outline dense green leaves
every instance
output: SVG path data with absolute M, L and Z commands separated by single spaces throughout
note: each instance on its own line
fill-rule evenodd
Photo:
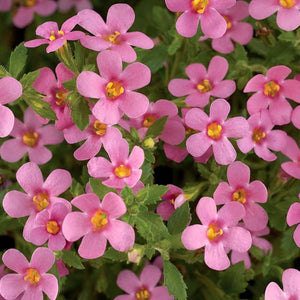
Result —
M 19 44 L 12 53 L 10 57 L 9 64 L 9 72 L 12 76 L 16 78 L 21 74 L 24 69 L 27 59 L 27 49 L 24 45 L 24 43 Z
M 63 250 L 62 253 L 62 257 L 61 257 L 64 263 L 66 263 L 68 266 L 73 267 L 80 270 L 84 269 L 84 267 L 79 256 L 73 251 Z
M 148 186 L 140 190 L 139 191 L 136 196 L 137 201 L 147 205 L 154 204 L 155 204 L 162 199 L 160 198 L 167 192 L 169 188 L 165 186 L 159 185 L 151 185 L 153 186 Z
M 183 205 L 176 209 L 173 215 L 169 218 L 168 223 L 168 229 L 171 234 L 175 234 L 180 233 L 184 230 L 190 221 L 191 220 L 191 216 L 188 202 L 185 202 Z
M 102 184 L 102 183 L 99 179 L 91 178 L 90 177 L 89 181 L 92 191 L 101 199 L 109 192 L 115 192 L 116 194 L 116 190 L 108 187 Z
M 162 133 L 166 122 L 168 118 L 169 117 L 165 116 L 161 118 L 156 120 L 153 125 L 150 126 L 146 134 L 146 137 L 152 137 L 150 138 L 158 137 Z

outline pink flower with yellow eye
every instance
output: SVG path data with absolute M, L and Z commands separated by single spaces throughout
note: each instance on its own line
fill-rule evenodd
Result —
M 224 165 L 232 163 L 236 157 L 236 152 L 233 146 L 228 139 L 229 137 L 234 138 L 244 137 L 248 130 L 248 122 L 242 117 L 236 117 L 226 120 L 230 110 L 230 104 L 223 99 L 218 99 L 213 101 L 210 107 L 210 115 L 208 116 L 203 110 L 196 108 L 191 109 L 186 113 L 185 120 L 186 124 L 188 127 L 197 131 L 197 133 L 191 135 L 186 142 L 187 151 L 194 157 L 199 157 L 203 155 L 212 147 L 213 153 L 217 163 Z
M 42 247 L 37 249 L 33 252 L 30 263 L 21 252 L 15 249 L 10 249 L 5 252 L 2 257 L 3 263 L 10 269 L 18 274 L 12 273 L 8 274 L 1 278 L 0 283 L 0 294 L 6 299 L 26 299 L 43 300 L 43 292 L 48 296 L 50 300 L 55 300 L 58 293 L 58 282 L 56 278 L 53 274 L 46 273 L 52 267 L 55 262 L 55 256 L 50 249 Z
M 145 49 L 150 49 L 154 47 L 154 43 L 151 38 L 150 38 L 141 32 L 127 32 L 134 22 L 135 16 L 134 10 L 127 4 L 122 4 L 118 3 L 111 6 L 108 10 L 106 24 L 98 13 L 92 10 L 84 10 L 78 13 L 79 25 L 95 36 L 84 36 L 80 41 L 84 47 L 97 51 L 102 51 L 108 49 L 119 54 L 124 62 L 130 63 L 136 60 L 137 56 L 132 46 L 134 46 Z
M 234 92 L 236 88 L 235 82 L 231 80 L 223 80 L 228 70 L 228 63 L 225 58 L 218 56 L 214 56 L 210 62 L 207 71 L 204 65 L 197 63 L 191 64 L 187 66 L 185 71 L 189 78 L 190 79 L 174 79 L 169 82 L 168 88 L 171 94 L 177 97 L 187 96 L 185 101 L 189 106 L 204 107 L 209 103 L 210 96 L 224 98 L 231 96 Z
M 84 258 L 91 259 L 98 258 L 104 254 L 108 240 L 112 247 L 118 251 L 124 252 L 128 250 L 134 245 L 135 233 L 132 227 L 128 224 L 117 219 L 126 213 L 126 207 L 123 199 L 114 193 L 108 192 L 100 203 L 98 196 L 92 193 L 84 194 L 77 197 L 72 200 L 70 203 L 83 212 L 71 212 L 65 217 L 62 228 L 63 233 L 67 240 L 73 242 L 79 240 L 82 236 L 83 238 L 78 250 L 79 255 Z
M 52 171 L 44 182 L 42 173 L 37 164 L 30 162 L 20 167 L 16 174 L 16 178 L 19 184 L 24 189 L 25 193 L 16 190 L 10 191 L 4 196 L 3 203 L 3 208 L 8 215 L 13 218 L 21 218 L 29 215 L 23 231 L 23 236 L 26 241 L 30 241 L 30 233 L 37 214 L 45 209 L 50 210 L 55 203 L 61 203 L 70 208 L 70 203 L 66 200 L 58 196 L 67 190 L 71 186 L 72 180 L 70 173 L 66 170 L 58 169 Z
M 216 189 L 213 196 L 217 205 L 228 203 L 234 201 L 243 204 L 245 211 L 245 215 L 243 220 L 247 228 L 253 231 L 263 230 L 266 226 L 268 221 L 268 216 L 265 210 L 255 202 L 261 203 L 265 203 L 268 197 L 268 193 L 266 187 L 261 181 L 257 180 L 250 183 L 250 168 L 241 162 L 237 161 L 228 166 L 227 172 L 227 176 L 229 184 L 226 182 L 221 182 Z
M 24 124 L 16 118 L 13 129 L 10 134 L 14 138 L 4 142 L 0 149 L 2 159 L 9 162 L 15 162 L 19 160 L 27 153 L 28 153 L 30 161 L 40 164 L 44 164 L 52 158 L 52 152 L 44 146 L 47 145 L 53 145 L 61 143 L 63 140 L 63 134 L 56 129 L 54 125 L 50 125 L 42 126 L 42 124 L 30 106 L 24 113 Z
M 43 39 L 37 39 L 25 42 L 24 47 L 34 48 L 44 44 L 49 44 L 45 51 L 48 53 L 55 51 L 62 47 L 69 40 L 74 41 L 84 37 L 84 33 L 80 31 L 71 31 L 78 23 L 78 16 L 74 16 L 69 19 L 63 23 L 61 29 L 59 29 L 57 23 L 52 21 L 46 22 L 36 28 L 36 35 L 43 37 Z
M 80 73 L 77 79 L 77 88 L 80 94 L 86 97 L 91 98 L 100 99 L 95 105 L 92 112 L 99 121 L 106 124 L 117 124 L 124 113 L 131 118 L 137 118 L 144 114 L 148 109 L 149 101 L 145 95 L 133 91 L 149 84 L 151 77 L 150 69 L 146 65 L 139 63 L 135 63 L 128 65 L 123 71 L 121 56 L 115 52 L 106 50 L 100 53 L 97 57 L 97 64 L 101 76 L 91 71 L 84 71 Z
M 135 186 L 138 182 L 141 177 L 142 173 L 141 167 L 144 161 L 144 152 L 141 147 L 135 146 L 132 150 L 129 156 L 129 145 L 125 139 L 114 139 L 105 145 L 105 148 L 111 161 L 110 163 L 106 158 L 100 157 L 95 157 L 90 160 L 87 165 L 89 174 L 93 177 L 102 179 L 104 185 L 114 188 L 121 189 L 126 185 L 131 188 Z
M 286 77 L 290 74 L 292 70 L 285 66 L 276 66 L 271 68 L 267 71 L 266 76 L 259 74 L 255 76 L 249 81 L 244 89 L 244 92 L 256 92 L 247 100 L 247 109 L 250 115 L 251 115 L 269 107 L 269 110 L 272 121 L 275 125 L 281 125 L 288 124 L 291 120 L 292 107 L 286 99 L 287 98 L 294 100 L 296 102 L 300 103 L 300 95 L 298 92 L 300 88 L 300 81 L 293 79 L 286 80 Z
M 195 250 L 204 247 L 204 261 L 209 268 L 220 271 L 227 269 L 230 265 L 230 262 L 226 252 L 228 250 L 232 250 L 243 253 L 250 249 L 252 242 L 251 235 L 249 231 L 239 226 L 237 226 L 239 221 L 245 216 L 245 210 L 243 205 L 238 202 L 231 202 L 227 203 L 217 212 L 215 201 L 211 198 L 207 197 L 203 197 L 199 201 L 196 208 L 196 212 L 202 224 L 203 225 L 197 224 L 189 226 L 183 231 L 181 238 L 184 247 L 189 250 Z

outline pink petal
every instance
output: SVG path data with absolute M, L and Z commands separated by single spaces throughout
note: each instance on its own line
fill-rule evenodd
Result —
M 143 149 L 137 146 L 134 146 L 130 155 L 127 162 L 131 168 L 140 168 L 142 165 L 144 161 L 144 153 Z
M 233 264 L 235 264 L 239 262 L 243 261 L 244 263 L 245 268 L 248 269 L 251 267 L 251 261 L 248 252 L 241 253 L 236 251 L 232 251 L 231 256 L 232 265 Z
M 187 139 L 186 144 L 187 151 L 193 156 L 195 157 L 199 157 L 203 155 L 208 149 L 211 145 L 211 141 L 207 136 L 205 132 L 201 132 L 192 135 Z
M 178 113 L 178 109 L 176 105 L 172 102 L 168 100 L 162 100 L 159 100 L 153 104 L 152 109 L 153 109 L 152 112 L 158 115 L 160 116 L 158 117 L 166 116 L 173 117 L 177 115 Z
M 286 162 L 281 165 L 281 167 L 282 169 L 291 176 L 296 178 L 299 179 L 300 179 L 300 168 L 298 164 L 299 163 L 290 162 Z
M 55 235 L 50 235 L 48 242 L 48 248 L 54 251 L 59 251 L 63 249 L 66 245 L 66 241 L 63 235 L 59 233 Z
M 214 50 L 224 54 L 226 54 L 230 53 L 234 51 L 234 46 L 230 38 L 229 34 L 227 34 L 225 33 L 221 38 L 215 39 L 212 40 L 212 47 Z
M 38 248 L 33 252 L 30 263 L 30 267 L 34 268 L 38 270 L 40 274 L 42 274 L 46 272 L 52 267 L 55 262 L 55 257 L 53 253 L 50 249 L 43 247 L 39 247 L 41 248 Z
M 161 216 L 164 221 L 167 221 L 172 214 L 174 213 L 175 209 L 173 205 L 172 205 L 170 201 L 162 201 L 158 206 L 156 212 Z
M 160 300 L 174 300 L 174 297 L 169 295 L 167 288 L 168 287 L 162 286 L 157 286 L 159 287 L 155 287 L 151 292 L 151 296 L 155 299 Z
M 25 194 L 18 191 L 10 191 L 4 196 L 3 203 L 3 207 L 6 213 L 10 216 L 14 218 L 18 218 L 27 216 L 31 214 L 34 210 L 32 199 L 31 197 Z
M 232 228 L 228 228 L 228 230 L 226 233 L 226 237 L 224 236 L 223 242 L 225 247 L 241 253 L 248 251 L 251 247 L 252 241 L 251 235 L 249 231 L 241 227 L 230 227 Z
M 185 129 L 181 121 L 180 121 L 169 119 L 166 123 L 163 131 L 161 137 L 160 135 L 160 139 L 169 144 L 176 145 L 180 144 L 184 140 L 185 136 Z
M 247 109 L 250 115 L 251 115 L 260 111 L 267 108 L 269 104 L 269 99 L 261 92 L 257 92 L 248 99 L 247 104 Z
M 194 36 L 197 32 L 199 21 L 199 15 L 193 12 L 187 11 L 180 15 L 176 23 L 176 28 L 179 34 L 185 37 L 190 37 Z
M 267 148 L 266 144 L 261 144 L 263 145 L 257 145 L 254 147 L 254 151 L 257 156 L 267 161 L 272 161 L 276 160 L 277 156 L 273 153 Z
M 279 5 L 273 0 L 263 0 L 265 1 L 257 0 L 252 0 L 252 1 L 249 6 L 249 12 L 252 17 L 258 20 L 261 20 L 267 18 L 273 14 L 277 11 Z
M 253 78 L 249 80 L 244 89 L 244 91 L 245 93 L 252 92 L 260 91 L 264 89 L 264 83 L 266 82 L 266 78 L 261 74 L 259 74 L 253 77 Z
M 288 136 L 287 137 L 287 141 L 286 146 L 282 151 L 282 153 L 291 159 L 295 161 L 297 161 L 300 154 L 300 150 L 295 140 L 292 138 Z
M 99 199 L 97 195 L 92 193 L 87 193 L 89 194 L 83 194 L 78 196 L 71 201 L 72 205 L 73 205 L 79 209 L 91 215 L 99 208 L 100 204 Z
M 291 73 L 291 69 L 286 66 L 282 65 L 278 65 L 280 66 L 275 66 L 271 68 L 268 70 L 266 75 L 269 80 L 275 80 L 280 83 Z
M 237 141 L 237 144 L 241 152 L 246 153 L 247 153 L 252 150 L 255 145 L 254 141 L 252 139 L 251 135 L 248 135 L 247 137 L 240 139 Z
M 20 139 L 10 139 L 12 140 L 8 140 L 3 143 L 0 149 L 1 151 L 1 158 L 6 161 L 11 162 L 15 162 L 19 160 L 24 156 L 27 151 L 27 147 L 24 145 Z
M 109 192 L 104 196 L 101 207 L 102 207 L 104 211 L 108 212 L 110 219 L 113 218 L 118 218 L 125 214 L 126 212 L 126 206 L 122 198 L 121 198 L 117 195 L 115 193 Z
M 232 29 L 231 27 L 230 36 L 234 41 L 239 43 L 243 45 L 245 45 L 248 43 L 249 43 L 253 36 L 253 28 L 250 24 L 242 22 L 241 22 L 236 25 L 238 26 L 233 26 L 233 28 Z M 241 2 L 244 3 L 246 2 Z
M 57 169 L 53 171 L 52 171 L 47 178 L 43 186 L 43 188 L 44 188 L 49 191 L 49 194 L 53 196 L 57 196 L 61 194 L 67 190 L 71 185 L 72 181 L 72 178 L 69 172 L 65 170 L 61 169 Z
M 126 42 L 133 46 L 135 46 L 144 49 L 150 49 L 154 47 L 154 45 L 153 40 L 143 33 L 141 32 L 129 32 L 123 35 L 124 39 L 125 37 Z
M 220 220 L 221 221 L 223 225 L 221 226 L 227 226 L 229 227 L 237 225 L 240 219 L 241 220 L 245 215 L 245 210 L 243 205 L 237 202 L 229 202 L 222 206 L 221 208 L 218 212 L 218 220 Z
M 248 123 L 246 119 L 242 117 L 235 117 L 227 120 L 224 125 L 225 129 L 226 136 L 229 137 L 233 138 L 237 138 L 245 136 L 245 133 L 247 133 L 249 129 L 249 127 Z
M 101 16 L 96 12 L 90 9 L 86 9 L 84 10 L 79 12 L 78 15 L 78 24 L 89 32 L 96 36 L 100 35 L 106 31 L 107 27 Z
M 187 10 L 190 9 L 190 6 L 188 1 L 176 0 L 165 0 L 166 5 L 169 10 L 173 12 L 182 12 Z
M 65 43 L 66 41 L 64 37 L 62 38 L 60 38 L 50 42 L 47 48 L 46 47 L 46 52 L 49 53 L 50 53 L 57 50 L 62 47 Z
M 300 225 L 298 225 L 295 230 L 293 236 L 295 242 L 298 247 L 300 247 Z
M 224 121 L 227 117 L 230 111 L 230 105 L 226 100 L 222 99 L 218 99 L 214 101 L 213 101 L 210 107 L 210 118 L 212 121 L 216 121 L 220 122 Z
M 30 24 L 33 20 L 34 16 L 34 10 L 31 8 L 21 6 L 17 11 L 16 15 L 13 18 L 13 23 L 16 27 L 21 28 L 23 28 Z
M 196 108 L 195 108 L 188 111 L 185 116 L 185 121 L 186 125 L 193 129 L 200 131 L 202 131 L 206 130 L 206 128 L 209 122 L 209 119 L 207 115 L 203 110 Z
M 294 126 L 298 129 L 300 129 L 300 105 L 296 107 L 292 113 L 291 120 Z
M 215 85 L 213 89 L 211 91 L 211 95 L 217 97 L 226 98 L 232 95 L 236 89 L 236 85 L 234 81 L 230 80 L 225 80 L 215 84 Z
M 123 115 L 119 108 L 119 106 L 117 102 L 104 99 L 102 99 L 97 102 L 92 111 L 93 115 L 102 123 L 110 125 L 117 124 L 122 116 Z
M 226 59 L 222 57 L 218 56 L 214 56 L 211 60 L 209 64 L 208 71 L 208 77 L 211 81 L 216 82 L 223 80 L 224 76 L 225 77 L 228 70 L 228 63 Z
M 121 58 L 124 62 L 131 63 L 135 61 L 137 57 L 136 53 L 134 50 L 128 43 L 124 42 L 113 46 L 111 51 L 121 56 Z
M 268 216 L 265 210 L 259 205 L 253 202 L 249 202 L 246 208 L 246 214 L 244 218 L 243 217 L 244 223 L 245 223 L 247 228 L 253 231 L 258 231 L 265 228 L 267 226 L 268 220 Z
M 59 63 L 56 67 L 55 70 L 57 77 L 58 84 L 61 85 L 63 82 L 68 81 L 75 77 L 74 73 L 71 72 L 63 63 Z
M 113 4 L 109 9 L 107 15 L 107 26 L 108 26 L 114 30 L 118 31 L 121 33 L 125 33 L 131 27 L 133 23 L 135 18 L 135 14 L 134 11 L 129 5 L 125 4 Z
M 213 199 L 209 197 L 202 197 L 199 201 L 196 208 L 196 213 L 200 220 L 203 225 L 209 225 L 211 222 L 216 220 L 217 216 L 217 210 L 216 205 Z
M 64 129 L 64 136 L 67 142 L 67 143 L 72 144 L 77 143 L 83 140 L 88 138 L 88 134 L 86 131 L 82 131 L 75 126 L 71 126 L 71 127 Z
M 28 108 L 27 108 L 24 114 L 24 125 L 28 128 L 26 129 L 35 130 L 43 125 L 41 123 L 33 109 L 30 107 Z
M 40 45 L 49 44 L 49 40 L 47 39 L 33 39 L 35 40 L 31 40 L 24 43 L 24 46 L 30 48 L 34 48 L 40 46 Z
M 122 72 L 122 61 L 121 57 L 117 53 L 113 51 L 113 52 L 107 50 L 100 53 L 97 57 L 97 62 L 98 68 L 102 77 L 109 81 L 112 80 L 117 80 Z
M 269 132 L 266 138 L 266 140 L 268 147 L 269 148 L 276 151 L 280 151 L 286 146 L 287 142 L 287 133 L 281 130 L 274 130 L 270 132 Z
M 299 295 L 300 293 L 300 288 L 298 283 L 300 279 L 300 271 L 299 271 L 295 269 L 288 269 L 284 271 L 282 277 L 282 281 L 284 289 L 285 292 L 290 295 Z
M 221 182 L 217 187 L 213 195 L 213 199 L 214 199 L 217 205 L 224 204 L 232 200 L 232 194 L 234 191 L 231 186 L 229 186 L 227 182 Z M 229 168 L 231 166 L 230 164 Z
M 300 97 L 298 92 L 296 91 L 300 89 L 300 82 L 297 80 L 286 80 L 282 83 L 283 91 L 283 95 L 287 98 L 291 99 L 299 103 L 300 103 Z
M 296 224 L 300 223 L 300 203 L 293 203 L 290 207 L 288 211 L 287 218 L 287 224 L 290 226 L 292 226 Z
M 222 140 L 218 141 L 212 145 L 213 149 L 214 156 L 216 160 L 217 163 L 221 165 L 227 165 L 233 162 L 236 158 L 236 152 L 233 146 L 230 142 L 225 136 Z
M 52 157 L 52 152 L 46 148 L 42 146 L 43 147 L 29 148 L 28 151 L 30 161 L 39 164 L 44 164 L 48 162 Z
M 101 142 L 97 137 L 91 136 L 90 136 L 83 145 L 74 152 L 74 157 L 78 160 L 86 160 L 90 159 L 98 154 L 101 148 L 102 143 Z
M 9 249 L 3 254 L 2 259 L 2 260 L 6 267 L 16 272 L 17 273 L 24 274 L 29 265 L 29 263 L 25 256 L 18 250 L 14 249 Z
M 120 272 L 117 279 L 117 284 L 121 289 L 127 293 L 131 294 L 135 292 L 140 286 L 140 282 L 136 275 L 131 271 L 127 270 L 124 270 Z
M 250 168 L 246 165 L 241 162 L 237 161 L 236 161 L 229 166 L 227 170 L 227 176 L 229 184 L 235 189 L 241 186 L 245 186 L 249 184 L 250 178 Z
M 116 165 L 124 163 L 127 160 L 129 152 L 129 146 L 126 140 L 125 139 L 122 139 L 118 140 L 110 140 L 110 142 L 105 144 L 105 149 L 107 152 L 112 162 Z
M 191 93 L 195 92 L 195 84 L 190 81 L 191 80 L 183 79 L 174 79 L 169 82 L 168 88 L 171 94 L 177 97 L 180 97 L 185 96 Z
M 17 99 L 21 96 L 22 92 L 22 86 L 20 82 L 15 79 L 11 77 L 2 77 L 4 78 L 0 79 L 0 104 L 6 104 L 16 100 Z
M 48 16 L 52 14 L 56 9 L 57 5 L 55 1 L 49 0 L 44 0 L 43 2 L 39 3 L 35 6 L 35 12 L 40 15 L 43 16 Z
M 58 282 L 55 276 L 51 274 L 44 274 L 43 276 L 43 280 L 41 283 L 42 290 L 44 291 L 49 298 L 51 300 L 55 300 L 57 296 L 58 292 Z
M 79 19 L 77 15 L 74 16 L 68 19 L 62 24 L 61 29 L 64 33 L 67 33 L 71 32 L 78 23 L 79 21 Z
M 216 270 L 221 271 L 226 269 L 230 266 L 230 262 L 224 249 L 222 243 L 210 243 L 205 246 L 204 260 L 207 266 L 214 270 Z
M 199 63 L 195 63 L 187 66 L 185 72 L 186 70 L 186 73 L 192 82 L 196 84 L 200 82 L 202 80 L 207 76 L 207 74 L 205 66 Z
M 80 41 L 83 47 L 96 51 L 99 51 L 107 49 L 110 47 L 110 43 L 105 40 L 101 37 L 95 36 L 97 37 L 91 36 L 86 36 L 82 38 L 81 37 Z
M 95 98 L 97 99 L 102 97 L 104 95 L 102 90 L 106 81 L 97 74 L 91 71 L 82 71 L 77 78 L 76 84 L 79 93 L 86 97 Z
M 126 185 L 131 188 L 132 188 L 137 184 L 140 179 L 142 175 L 142 170 L 140 169 L 134 169 L 131 171 L 131 175 L 129 177 L 125 177 L 122 181 L 123 181 L 124 185 Z
M 228 12 L 228 16 L 229 16 L 233 19 L 237 21 L 244 19 L 249 16 L 249 4 L 243 1 L 237 1 L 235 5 L 233 7 L 232 6 Z
M 5 137 L 9 135 L 13 129 L 15 119 L 13 114 L 11 110 L 8 108 L 4 106 L 0 105 L 0 113 L 1 117 L 0 122 L 0 137 Z
M 111 176 L 113 172 L 113 168 L 111 163 L 106 159 L 102 157 L 94 157 L 89 161 L 87 165 L 89 174 L 93 177 L 98 178 L 104 178 L 109 177 Z
M 295 30 L 300 24 L 300 13 L 298 9 L 299 8 L 293 7 L 288 9 L 282 8 L 279 9 L 277 14 L 277 18 L 276 20 L 279 27 L 284 30 L 289 31 Z
M 141 283 L 148 287 L 151 290 L 157 285 L 161 277 L 162 273 L 160 269 L 156 266 L 152 265 L 146 265 L 140 275 L 140 279 Z
M 55 126 L 56 125 L 47 125 L 37 130 L 40 134 L 41 140 L 44 145 L 53 145 L 61 143 L 64 140 L 62 132 L 58 131 Z
M 53 72 L 50 68 L 46 67 L 42 68 L 41 67 L 39 75 L 35 81 L 33 85 L 34 89 L 35 89 L 40 93 L 46 95 L 50 95 L 51 93 L 53 88 L 56 88 L 57 84 L 55 76 Z
M 23 278 L 24 277 L 20 274 L 8 274 L 1 278 L 0 283 L 0 292 L 3 297 L 6 297 L 2 299 L 16 299 L 26 288 L 26 283 Z
M 277 283 L 273 282 L 270 282 L 267 287 L 265 293 L 265 300 L 280 300 L 284 299 L 286 295 L 280 288 Z
M 271 118 L 274 124 L 279 125 L 289 124 L 291 118 L 292 108 L 288 101 L 285 99 L 278 99 L 277 101 L 271 102 L 269 110 Z
M 93 232 L 91 232 L 86 235 L 83 238 L 78 250 L 79 255 L 84 258 L 89 259 L 94 259 L 99 257 L 103 255 L 105 251 L 107 242 L 106 237 L 101 233 Z
M 257 180 L 254 181 L 249 184 L 248 189 L 248 199 L 255 202 L 264 203 L 267 201 L 268 196 L 268 192 L 265 186 L 261 181 Z
M 203 247 L 208 243 L 207 232 L 207 228 L 208 227 L 196 224 L 195 225 L 189 226 L 183 231 L 181 238 L 183 244 L 186 249 L 190 250 L 194 250 L 199 249 Z
M 201 19 L 201 28 L 205 36 L 206 36 L 210 38 L 218 38 L 222 37 L 225 33 L 227 29 L 227 24 L 225 20 L 216 9 L 209 8 L 202 14 Z
M 45 227 L 40 226 L 35 228 L 34 228 L 30 231 L 29 238 L 30 242 L 34 244 L 35 245 L 39 246 L 43 245 L 47 241 L 49 237 L 49 233 L 46 231 Z M 48 247 L 52 250 L 54 250 L 50 248 L 51 247 Z

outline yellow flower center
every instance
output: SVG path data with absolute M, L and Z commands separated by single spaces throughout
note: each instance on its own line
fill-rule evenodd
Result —
M 114 31 L 114 34 L 109 35 L 104 38 L 104 40 L 108 41 L 109 42 L 115 44 L 120 44 L 120 41 L 118 41 L 118 37 L 120 36 L 120 32 L 116 31 Z
M 47 224 L 47 232 L 54 235 L 58 233 L 60 229 L 60 228 L 57 222 L 55 221 L 48 221 Z
M 131 173 L 131 169 L 127 167 L 122 164 L 120 165 L 119 166 L 115 168 L 114 172 L 117 177 L 122 178 L 129 177 Z
M 56 92 L 55 97 L 55 103 L 58 105 L 64 105 L 65 103 L 65 101 L 67 97 L 68 93 L 62 90 L 60 90 Z
M 229 17 L 225 16 L 223 16 L 223 17 L 227 24 L 227 30 L 231 29 L 232 25 L 231 21 L 230 21 Z
M 238 203 L 244 204 L 246 201 L 246 193 L 244 189 L 241 188 L 237 190 L 232 194 L 232 200 L 235 201 L 240 202 Z
M 92 223 L 94 228 L 92 229 L 95 231 L 99 231 L 103 229 L 108 223 L 108 221 L 107 214 L 101 210 L 98 210 L 93 216 L 91 219 L 91 223 Z
M 143 126 L 143 127 L 147 127 L 148 128 L 153 125 L 156 119 L 156 117 L 152 115 L 147 115 L 144 117 Z
M 192 7 L 197 13 L 201 14 L 205 12 L 206 8 L 209 4 L 209 0 L 193 0 L 192 2 L 191 0 Z
M 278 92 L 280 91 L 280 86 L 273 81 L 271 81 L 265 84 L 264 85 L 264 94 L 267 96 L 271 97 L 275 97 Z
M 28 146 L 30 147 L 34 147 L 37 143 L 38 138 L 39 136 L 37 132 L 28 132 L 23 135 L 23 143 Z
M 57 36 L 54 31 L 51 31 L 51 36 L 50 34 L 49 40 L 52 41 L 57 40 L 55 39 L 59 38 L 64 35 L 64 32 L 60 30 L 59 29 L 58 34 Z
M 28 7 L 32 7 L 36 5 L 36 0 L 25 0 L 25 6 Z
M 206 93 L 212 90 L 212 87 L 209 80 L 208 79 L 204 79 L 203 81 L 198 84 L 197 85 L 198 92 L 199 91 L 202 93 Z
M 264 139 L 266 135 L 264 131 L 258 128 L 257 128 L 253 130 L 252 139 L 255 143 L 259 143 L 262 139 Z
M 106 134 L 107 126 L 106 124 L 99 122 L 101 121 L 96 120 L 93 125 L 95 133 L 100 136 L 104 136 Z
M 207 236 L 210 241 L 215 241 L 217 238 L 218 237 L 223 235 L 223 230 L 218 228 L 219 227 L 215 224 L 210 224 L 207 231 Z
M 212 123 L 207 126 L 207 135 L 211 138 L 215 140 L 217 140 L 221 137 L 222 131 L 222 127 L 219 123 L 215 122 Z
M 142 288 L 140 291 L 136 292 L 136 299 L 139 300 L 149 300 L 151 295 L 150 296 L 150 292 L 145 288 Z
M 35 203 L 36 207 L 39 211 L 41 211 L 46 208 L 50 205 L 50 202 L 48 194 L 44 193 L 39 193 L 33 197 L 33 202 Z
M 290 8 L 294 6 L 295 6 L 296 2 L 295 4 L 295 0 L 279 0 L 281 6 L 285 8 Z
M 37 284 L 39 281 L 41 277 L 41 276 L 37 270 L 33 268 L 29 268 L 27 271 L 27 275 L 25 277 L 24 275 L 24 280 L 27 281 L 28 281 L 32 284 Z
M 119 82 L 111 81 L 106 86 L 106 91 L 107 97 L 111 98 L 109 99 L 114 99 L 124 93 L 125 90 Z

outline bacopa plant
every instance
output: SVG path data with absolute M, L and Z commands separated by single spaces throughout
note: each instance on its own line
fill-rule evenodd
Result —
M 11 300 L 86 300 L 96 299 L 111 300 L 233 300 L 237 299 L 272 300 L 300 300 L 300 83 L 300 0 L 140 0 L 124 2 L 79 0 L 0 0 L 1 23 L 0 68 L 0 253 L 0 299 Z

